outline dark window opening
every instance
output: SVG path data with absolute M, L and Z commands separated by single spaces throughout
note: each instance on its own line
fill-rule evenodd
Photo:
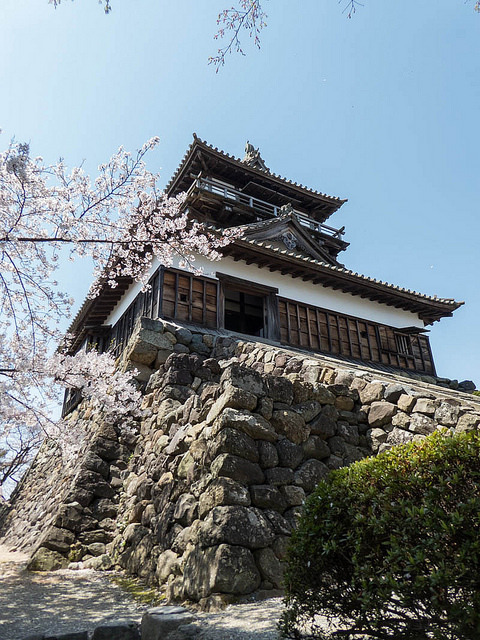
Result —
M 241 291 L 225 288 L 225 329 L 254 336 L 261 337 L 265 337 L 265 326 L 264 297 L 250 294 Z
M 395 333 L 395 337 L 397 349 L 398 353 L 405 355 L 412 355 L 412 346 L 410 336 L 402 334 Z

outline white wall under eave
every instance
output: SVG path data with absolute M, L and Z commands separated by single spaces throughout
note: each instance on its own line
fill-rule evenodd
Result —
M 236 262 L 231 258 L 227 257 L 217 262 L 212 262 L 198 256 L 195 266 L 203 271 L 203 276 L 215 278 L 217 272 L 240 278 L 255 283 L 278 288 L 279 296 L 314 306 L 398 328 L 414 326 L 423 329 L 424 324 L 417 314 L 404 310 L 391 307 L 379 302 L 366 299 L 347 293 L 309 282 L 305 282 L 298 278 L 293 278 L 289 275 L 282 275 L 278 272 L 271 272 L 254 265 L 249 265 L 240 261 Z M 125 311 L 141 290 L 141 286 L 136 282 L 129 289 L 107 320 L 106 324 L 114 325 Z M 178 268 L 179 260 L 174 260 L 173 267 Z M 152 268 L 152 273 L 158 267 L 157 262 Z

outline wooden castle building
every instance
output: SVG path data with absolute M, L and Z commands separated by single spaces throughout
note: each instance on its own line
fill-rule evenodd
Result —
M 159 264 L 153 265 L 149 292 L 141 293 L 141 285 L 124 276 L 114 290 L 105 285 L 97 298 L 85 302 L 70 328 L 77 349 L 91 336 L 102 336 L 103 344 L 119 355 L 124 347 L 139 316 L 164 319 L 263 338 L 277 343 L 337 356 L 381 367 L 395 368 L 435 375 L 435 366 L 425 327 L 449 315 L 463 303 L 411 291 L 353 272 L 342 265 L 338 257 L 349 245 L 344 239 L 344 230 L 331 227 L 326 222 L 346 201 L 304 187 L 272 173 L 266 166 L 258 151 L 247 142 L 245 158 L 240 160 L 212 147 L 194 135 L 193 141 L 166 189 L 167 196 L 187 192 L 186 205 L 191 216 L 218 229 L 236 227 L 240 236 L 222 250 L 224 257 L 218 263 L 198 259 L 201 277 L 176 266 L 167 268 Z

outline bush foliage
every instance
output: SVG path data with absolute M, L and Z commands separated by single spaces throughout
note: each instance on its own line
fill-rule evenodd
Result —
M 398 447 L 385 453 L 331 473 L 328 479 L 320 484 L 307 502 L 298 529 L 292 537 L 286 575 L 286 610 L 281 623 L 282 632 L 289 638 L 306 637 L 299 631 L 308 627 L 312 638 L 328 637 L 315 624 L 314 617 L 319 613 L 337 622 L 335 637 L 355 638 L 359 637 L 409 639 L 432 638 L 444 640 L 480 638 L 480 437 L 476 432 L 454 436 L 435 434 L 421 441 Z

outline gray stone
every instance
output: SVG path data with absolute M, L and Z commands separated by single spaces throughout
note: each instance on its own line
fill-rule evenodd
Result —
M 60 505 L 56 518 L 54 523 L 56 527 L 65 528 L 74 531 L 79 531 L 81 527 L 83 517 L 83 507 L 77 502 Z
M 389 384 L 386 388 L 384 394 L 384 398 L 387 402 L 396 403 L 400 397 L 405 391 L 403 386 L 399 384 Z
M 351 463 L 361 460 L 367 456 L 369 452 L 359 447 L 346 443 L 345 446 L 345 452 L 344 461 L 345 465 L 353 464 Z
M 211 472 L 214 477 L 227 477 L 242 484 L 261 484 L 264 478 L 264 474 L 259 465 L 251 462 L 241 457 L 226 453 L 218 456 L 213 462 L 211 466 Z
M 84 568 L 91 569 L 98 571 L 108 571 L 113 568 L 114 562 L 108 554 L 104 553 L 96 557 L 90 558 L 84 561 L 83 564 Z
M 382 429 L 376 428 L 367 430 L 367 441 L 372 450 L 375 454 L 379 449 L 380 445 L 386 442 L 388 436 L 387 432 Z
M 44 547 L 40 547 L 34 554 L 27 566 L 28 571 L 52 571 L 64 568 L 68 565 L 68 560 L 58 552 L 48 549 Z
M 475 390 L 476 386 L 474 382 L 470 380 L 466 380 L 459 382 L 458 386 L 462 391 L 467 392 L 471 392 Z
M 246 459 L 255 463 L 259 461 L 259 456 L 257 446 L 254 440 L 245 433 L 233 428 L 227 427 L 219 432 L 209 446 L 209 454 L 211 459 L 222 453 L 229 453 Z
M 251 502 L 249 491 L 243 486 L 230 478 L 224 477 L 220 477 L 212 481 L 212 482 L 200 496 L 199 501 L 199 515 L 201 519 L 216 506 L 227 506 L 232 505 L 249 506 Z
M 388 435 L 385 442 L 390 445 L 393 446 L 406 444 L 414 439 L 414 435 L 411 433 L 402 429 L 395 427 Z
M 334 435 L 336 430 L 336 424 L 338 417 L 338 411 L 333 405 L 326 405 L 322 410 L 318 417 L 309 423 L 310 430 L 313 435 L 319 435 L 322 439 L 327 439 Z
M 344 422 L 338 422 L 336 434 L 344 439 L 348 443 L 354 445 L 359 445 L 359 433 L 357 425 L 351 425 Z
M 285 437 L 277 442 L 276 446 L 278 454 L 280 466 L 284 467 L 288 467 L 293 469 L 297 468 L 304 458 L 304 451 L 301 445 L 295 444 Z
M 306 423 L 311 421 L 318 416 L 322 409 L 322 405 L 317 401 L 310 400 L 312 401 L 308 401 L 294 405 L 292 409 L 301 415 L 304 419 Z
M 248 411 L 230 408 L 226 408 L 215 423 L 212 435 L 214 435 L 222 429 L 226 427 L 231 427 L 242 431 L 251 437 L 256 440 L 265 440 L 271 442 L 275 442 L 279 437 L 277 433 L 270 423 L 258 414 L 252 414 Z
M 105 462 L 102 458 L 92 451 L 88 451 L 82 462 L 82 465 L 85 469 L 96 472 L 103 476 L 103 478 L 108 479 L 109 474 L 110 470 L 110 465 Z
M 203 523 L 199 536 L 201 543 L 205 546 L 211 546 L 224 543 L 242 546 L 252 549 L 268 546 L 273 542 L 275 535 L 269 522 L 260 509 L 252 507 L 234 506 L 218 506 L 211 511 Z
M 265 395 L 265 390 L 262 376 L 257 372 L 250 368 L 245 367 L 236 363 L 234 363 L 227 368 L 226 368 L 219 381 L 225 386 L 232 386 L 242 389 L 259 397 Z
M 435 424 L 433 419 L 421 413 L 411 413 L 410 431 L 420 434 L 427 435 L 431 433 L 435 430 Z
M 397 401 L 398 408 L 402 411 L 407 412 L 405 413 L 410 413 L 416 401 L 416 398 L 409 394 L 402 394 Z
M 381 427 L 389 423 L 396 412 L 398 408 L 394 404 L 387 402 L 378 402 L 374 401 L 370 407 L 368 415 L 368 423 L 372 428 L 377 427 Z
M 455 428 L 455 433 L 461 433 L 471 431 L 478 428 L 480 420 L 480 416 L 477 414 L 470 413 L 466 413 L 461 416 Z
M 284 497 L 288 507 L 295 506 L 299 506 L 303 504 L 306 498 L 305 490 L 302 487 L 293 485 L 286 485 L 280 487 L 280 491 L 283 496 Z
M 284 410 L 274 410 L 272 415 L 271 422 L 272 426 L 280 433 L 286 436 L 290 440 L 296 444 L 299 444 L 305 441 L 308 437 L 310 433 L 310 428 L 305 423 L 303 417 L 294 411 Z
M 335 436 L 328 439 L 328 445 L 330 450 L 333 455 L 342 458 L 345 454 L 346 448 L 346 444 L 343 438 L 339 436 Z
M 282 513 L 288 506 L 283 496 L 277 487 L 270 485 L 252 485 L 250 488 L 250 492 L 252 504 L 257 507 L 274 510 Z
M 179 556 L 171 550 L 166 550 L 158 557 L 155 574 L 160 584 L 163 584 L 171 574 L 180 574 Z
M 257 442 L 260 466 L 264 469 L 268 469 L 277 466 L 279 462 L 278 451 L 273 443 L 262 440 Z
M 460 409 L 459 403 L 454 400 L 443 400 L 435 412 L 435 421 L 442 425 L 446 426 L 451 427 L 456 425 L 458 421 Z
M 335 395 L 330 391 L 323 385 L 319 384 L 314 384 L 313 386 L 311 399 L 316 401 L 323 405 L 333 405 L 335 401 Z
M 92 555 L 93 556 L 100 556 L 104 554 L 105 554 L 106 550 L 105 544 L 101 542 L 96 542 L 91 544 L 87 546 L 88 553 Z
M 434 401 L 430 399 L 426 398 L 417 398 L 414 408 L 414 412 L 424 414 L 429 416 L 433 416 L 435 414 L 436 406 Z
M 275 402 L 279 401 L 287 404 L 291 404 L 293 400 L 293 386 L 291 381 L 284 377 L 280 377 L 269 375 L 263 376 L 267 395 Z
M 377 401 L 381 400 L 383 398 L 384 390 L 384 385 L 380 383 L 367 383 L 363 389 L 359 390 L 359 397 L 362 404 L 370 404 Z
M 330 450 L 327 444 L 320 436 L 316 435 L 311 435 L 302 445 L 303 453 L 305 458 L 308 459 L 314 458 L 315 459 L 322 460 L 330 455 Z
M 316 459 L 312 459 L 307 461 L 295 472 L 294 479 L 295 484 L 303 488 L 309 494 L 319 482 L 327 477 L 329 473 L 328 467 L 322 462 Z
M 394 427 L 399 427 L 404 429 L 408 429 L 411 421 L 411 416 L 403 411 L 398 411 L 393 417 L 391 422 Z
M 278 559 L 282 561 L 286 559 L 287 555 L 287 551 L 290 543 L 290 536 L 278 536 L 274 542 L 271 547 Z
M 267 420 L 271 418 L 273 410 L 273 400 L 266 396 L 258 400 L 258 406 L 257 410 L 260 415 Z
M 180 607 L 165 606 L 150 609 L 143 615 L 141 623 L 141 640 L 167 640 L 169 634 L 177 630 L 179 626 L 186 625 L 193 622 L 195 618 L 187 609 Z
M 255 552 L 255 559 L 261 575 L 264 580 L 268 580 L 270 582 L 277 588 L 283 588 L 283 571 L 282 564 L 277 557 L 272 549 L 268 548 L 262 549 Z
M 343 411 L 350 412 L 354 409 L 354 401 L 351 397 L 347 396 L 339 395 L 341 396 L 336 397 L 334 405 L 339 411 Z
M 173 515 L 174 519 L 184 526 L 189 526 L 198 516 L 198 502 L 193 495 L 187 493 L 181 495 L 177 501 Z
M 52 551 L 56 551 L 63 554 L 67 553 L 75 540 L 74 534 L 70 530 L 53 527 L 48 531 L 42 545 Z
M 285 485 L 293 483 L 294 476 L 294 472 L 291 468 L 281 467 L 274 467 L 265 471 L 265 477 L 268 483 L 272 485 L 277 486 Z
M 251 551 L 243 547 L 222 544 L 206 549 L 194 549 L 187 553 L 184 568 L 184 581 L 186 594 L 195 601 L 208 596 L 212 592 L 228 593 L 238 595 L 249 594 L 260 586 L 261 578 Z

